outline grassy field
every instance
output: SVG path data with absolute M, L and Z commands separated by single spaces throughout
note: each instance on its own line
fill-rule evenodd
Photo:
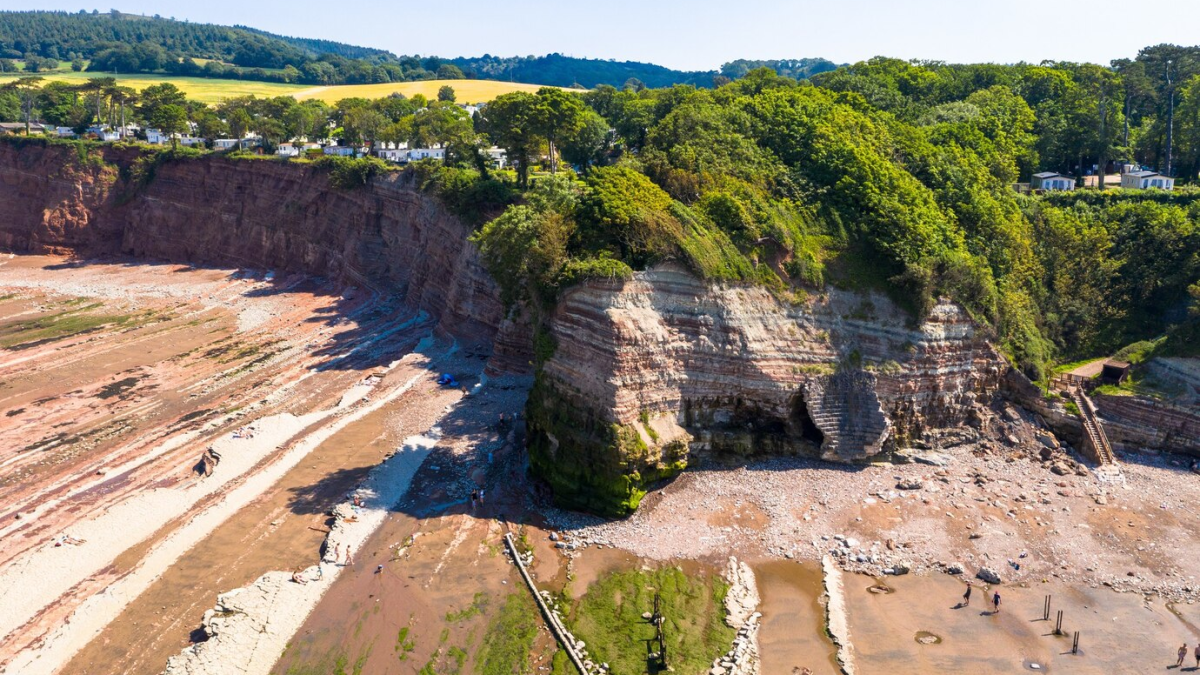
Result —
M 261 97 L 269 97 L 294 94 L 312 88 L 307 86 L 263 82 L 198 78 L 143 74 L 117 75 L 118 84 L 140 90 L 152 85 L 168 82 L 173 84 L 186 93 L 189 98 L 210 104 L 214 104 L 226 98 L 248 95 L 255 95 Z M 82 83 L 91 78 L 105 76 L 98 73 L 61 71 L 37 74 L 49 80 Z M 11 80 L 14 76 L 0 74 L 0 84 Z
M 444 80 L 364 85 L 342 85 L 319 87 L 304 85 L 144 74 L 117 75 L 118 84 L 140 90 L 148 86 L 165 82 L 173 83 L 191 99 L 210 104 L 219 103 L 222 99 L 250 95 L 265 97 L 292 95 L 301 100 L 319 99 L 331 104 L 341 99 L 354 97 L 381 98 L 397 92 L 410 97 L 419 93 L 433 99 L 441 86 L 448 85 L 454 88 L 459 103 L 477 103 L 489 101 L 499 95 L 515 91 L 536 91 L 541 86 L 516 83 L 482 80 Z M 37 74 L 49 80 L 81 83 L 90 78 L 105 76 L 101 73 L 75 72 L 61 68 L 56 71 Z M 13 80 L 17 75 L 0 74 L 0 84 Z
M 479 103 L 489 101 L 500 95 L 516 91 L 536 92 L 542 85 L 536 85 L 486 80 L 435 80 L 413 82 L 361 85 L 343 85 L 324 87 L 313 87 L 295 94 L 301 100 L 318 98 L 332 104 L 338 100 L 351 97 L 374 98 L 381 98 L 397 92 L 409 97 L 420 94 L 432 99 L 436 97 L 440 87 L 448 85 L 455 89 L 457 103 Z

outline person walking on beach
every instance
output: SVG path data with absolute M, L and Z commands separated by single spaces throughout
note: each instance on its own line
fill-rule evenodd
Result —
M 1175 667 L 1181 667 L 1183 662 L 1186 657 L 1187 653 L 1187 647 L 1186 643 L 1179 648 L 1178 653 L 1178 659 Z
M 481 487 L 478 492 L 478 501 L 481 506 L 484 502 L 484 496 L 485 490 Z
M 333 559 L 334 564 L 339 564 L 341 560 L 341 544 L 335 545 L 334 556 L 334 561 Z
M 963 596 L 962 605 L 964 607 L 969 606 L 969 604 L 973 589 L 973 585 L 969 582 L 967 582 L 966 590 Z
M 472 490 L 470 494 L 470 501 L 471 511 L 475 511 L 478 499 L 478 490 Z
M 1001 599 L 999 592 L 995 592 L 992 600 L 994 608 L 995 613 L 999 613 L 1000 609 Z
M 352 566 L 352 561 L 351 548 L 348 544 L 346 547 L 346 558 L 344 566 Z
M 1196 660 L 1196 669 L 1200 670 L 1200 643 L 1198 643 L 1195 649 L 1194 653 Z

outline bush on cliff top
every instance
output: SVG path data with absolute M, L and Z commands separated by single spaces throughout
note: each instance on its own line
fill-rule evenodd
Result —
M 325 156 L 312 163 L 320 169 L 328 171 L 330 175 L 330 184 L 339 189 L 350 190 L 366 186 L 374 176 L 389 172 L 393 168 L 378 158 L 370 157 L 356 158 L 332 156 Z

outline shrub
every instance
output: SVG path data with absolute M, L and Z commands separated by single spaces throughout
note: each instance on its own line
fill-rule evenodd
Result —
M 381 160 L 373 157 L 355 158 L 331 156 L 326 156 L 315 162 L 315 166 L 330 171 L 330 183 L 337 189 L 350 190 L 366 186 L 374 176 L 384 173 L 390 170 L 389 166 Z

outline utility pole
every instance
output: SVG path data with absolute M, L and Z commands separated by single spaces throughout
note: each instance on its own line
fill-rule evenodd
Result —
M 1097 168 L 1097 175 L 1098 181 L 1097 186 L 1100 191 L 1105 189 L 1106 168 L 1108 149 L 1107 126 L 1106 122 L 1107 108 L 1107 95 L 1106 84 L 1103 74 L 1099 77 L 1101 79 L 1099 104 L 1100 138 L 1099 154 Z
M 1170 69 L 1173 61 L 1169 59 L 1166 62 L 1166 67 L 1165 72 L 1169 98 L 1169 106 L 1167 122 L 1165 172 L 1166 176 L 1173 176 L 1172 158 L 1175 94 L 1172 82 Z

